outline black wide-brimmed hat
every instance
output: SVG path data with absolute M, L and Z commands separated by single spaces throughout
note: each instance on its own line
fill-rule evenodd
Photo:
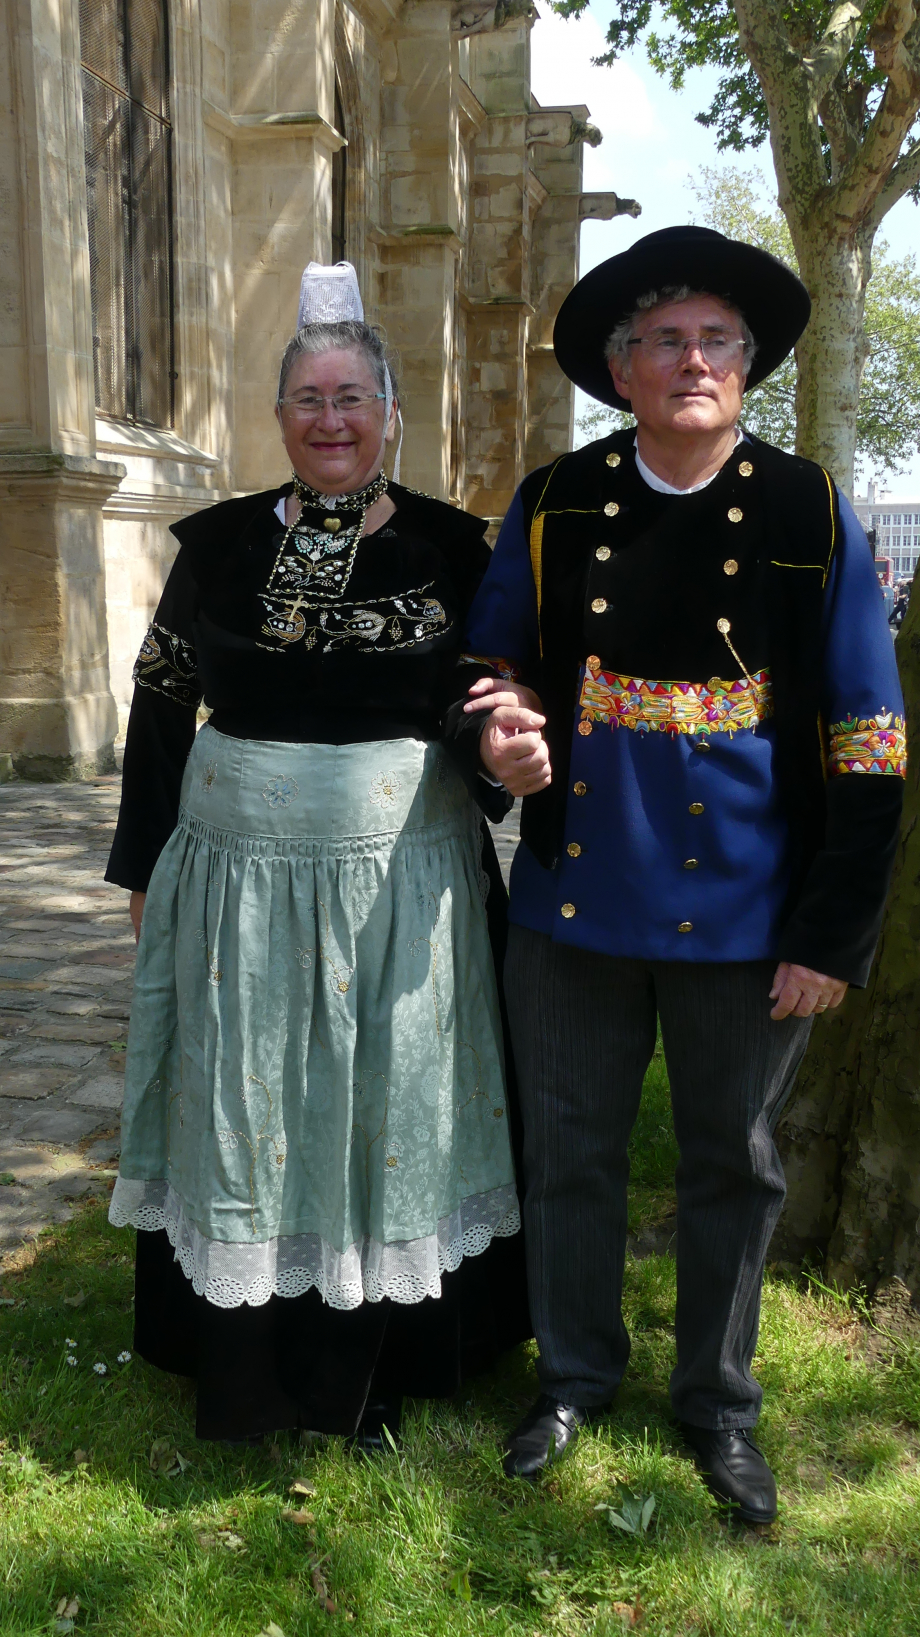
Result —
M 650 291 L 681 285 L 727 299 L 743 313 L 758 346 L 746 384 L 746 391 L 759 384 L 783 361 L 806 326 L 812 307 L 805 285 L 783 262 L 755 246 L 728 238 L 709 228 L 688 225 L 669 227 L 643 237 L 624 252 L 600 264 L 579 281 L 563 302 L 554 327 L 555 358 L 566 375 L 586 392 L 603 403 L 628 411 L 631 404 L 617 393 L 604 356 L 605 343 L 616 326 L 636 309 L 638 299 Z

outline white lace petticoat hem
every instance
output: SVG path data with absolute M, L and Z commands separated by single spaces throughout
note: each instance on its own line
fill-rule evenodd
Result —
M 441 1274 L 457 1270 L 464 1257 L 480 1255 L 496 1237 L 510 1237 L 521 1229 L 516 1190 L 512 1184 L 466 1199 L 425 1238 L 387 1243 L 366 1239 L 339 1252 L 317 1234 L 281 1236 L 262 1243 L 248 1244 L 217 1241 L 204 1236 L 189 1218 L 182 1201 L 166 1180 L 136 1180 L 118 1177 L 111 1201 L 108 1218 L 115 1227 L 131 1225 L 145 1231 L 165 1230 L 182 1269 L 196 1293 L 218 1308 L 264 1305 L 272 1294 L 293 1298 L 315 1287 L 329 1307 L 344 1310 L 356 1309 L 365 1300 L 376 1302 L 386 1298 L 405 1305 L 441 1295 Z

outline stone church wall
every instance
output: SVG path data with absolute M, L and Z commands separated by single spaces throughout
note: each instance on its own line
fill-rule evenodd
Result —
M 405 433 L 402 480 L 498 521 L 524 471 L 570 447 L 573 393 L 552 359 L 551 332 L 559 302 L 577 275 L 579 222 L 584 214 L 614 215 L 616 196 L 582 194 L 582 142 L 593 139 L 585 108 L 539 110 L 531 94 L 527 0 L 496 6 L 483 0 L 169 0 L 175 404 L 170 427 L 107 419 L 95 407 L 78 0 L 14 0 L 0 45 L 0 486 L 0 771 L 35 778 L 81 778 L 109 765 L 131 701 L 131 667 L 176 549 L 169 523 L 217 500 L 281 483 L 288 474 L 272 410 L 279 356 L 295 321 L 301 272 L 308 260 L 332 260 L 334 179 L 344 166 L 345 254 L 358 268 L 368 319 L 382 324 L 398 354 Z

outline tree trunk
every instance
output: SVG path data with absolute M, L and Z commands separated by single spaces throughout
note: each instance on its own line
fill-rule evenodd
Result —
M 880 1281 L 895 1274 L 920 1299 L 920 910 L 920 586 L 896 645 L 909 725 L 908 774 L 904 814 L 893 880 L 876 962 L 866 991 L 851 991 L 839 1012 L 817 1020 L 791 1103 L 779 1126 L 778 1139 L 786 1170 L 790 1196 L 774 1249 L 781 1255 L 826 1257 L 827 1276 L 847 1287 L 862 1285 L 871 1295 Z
M 792 211 L 786 211 L 802 277 L 812 297 L 812 317 L 796 349 L 798 372 L 796 398 L 796 452 L 827 467 L 846 494 L 852 498 L 859 390 L 866 353 L 863 325 L 866 288 L 871 270 L 871 243 L 864 245 L 857 234 L 848 240 L 830 239 L 820 216 L 795 221 Z

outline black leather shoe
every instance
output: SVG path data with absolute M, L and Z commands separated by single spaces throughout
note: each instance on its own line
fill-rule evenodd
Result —
M 740 1520 L 748 1524 L 763 1525 L 772 1523 L 777 1516 L 777 1496 L 775 1480 L 762 1453 L 753 1442 L 747 1429 L 716 1431 L 680 1423 L 683 1439 L 693 1450 L 696 1463 L 708 1488 L 718 1500 L 729 1505 Z
M 547 1465 L 559 1460 L 577 1438 L 589 1415 L 588 1409 L 559 1402 L 547 1395 L 541 1395 L 507 1441 L 504 1470 L 507 1477 L 520 1477 L 535 1480 Z
M 398 1438 L 402 1408 L 402 1397 L 392 1399 L 368 1402 L 365 1407 L 360 1424 L 351 1442 L 353 1449 L 367 1453 L 385 1453 L 393 1447 L 383 1433 L 385 1426 L 394 1441 Z

